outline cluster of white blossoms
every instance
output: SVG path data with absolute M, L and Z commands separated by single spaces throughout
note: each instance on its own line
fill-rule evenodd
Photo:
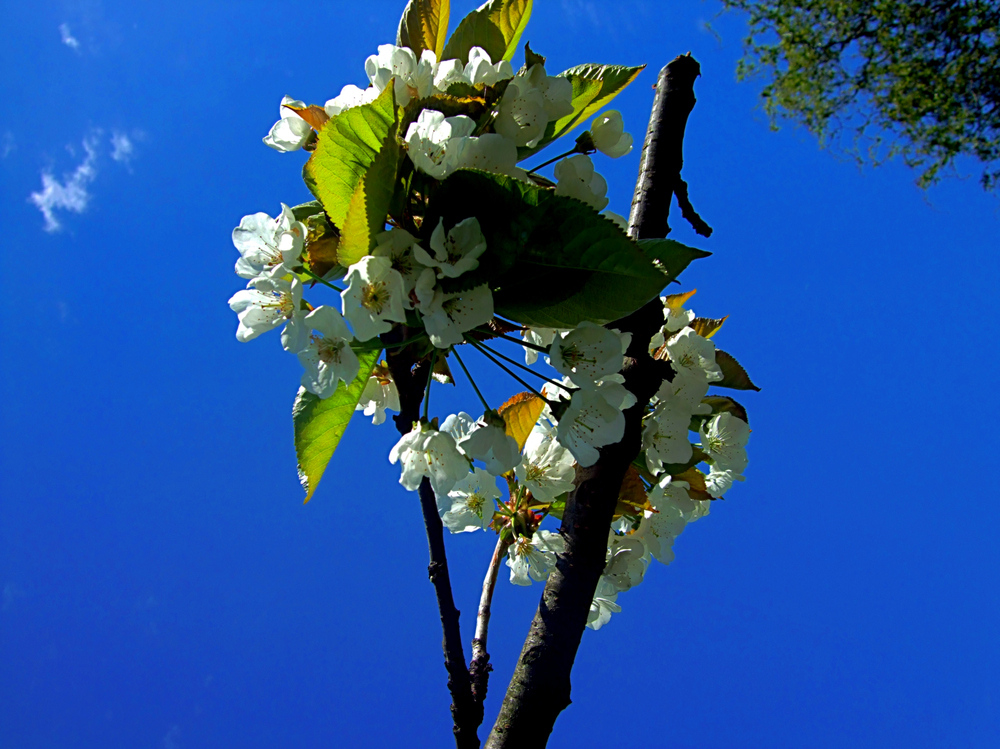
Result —
M 518 166 L 519 158 L 544 145 L 575 111 L 571 79 L 547 74 L 542 58 L 533 55 L 518 73 L 505 59 L 495 63 L 483 48 L 472 47 L 466 60 L 437 60 L 434 53 L 385 44 L 364 62 L 367 88 L 347 85 L 321 108 L 284 96 L 277 121 L 263 141 L 278 152 L 316 149 L 323 123 L 354 108 L 370 105 L 388 88 L 406 130 L 392 136 L 405 153 L 392 190 L 405 183 L 405 207 L 364 236 L 371 251 L 346 268 L 312 251 L 321 241 L 341 242 L 344 226 L 332 226 L 334 212 L 326 202 L 282 209 L 276 218 L 260 212 L 243 218 L 232 237 L 240 256 L 235 271 L 248 284 L 228 301 L 238 318 L 237 340 L 248 341 L 279 327 L 282 347 L 302 362 L 301 388 L 323 400 L 355 383 L 356 408 L 378 425 L 401 406 L 399 393 L 385 362 L 369 370 L 388 333 L 397 346 L 420 346 L 416 359 L 429 369 L 428 388 L 450 355 L 463 365 L 455 347 L 467 344 L 509 372 L 501 358 L 540 377 L 546 384 L 527 396 L 535 404 L 517 431 L 478 394 L 485 410 L 479 419 L 461 411 L 439 422 L 426 412 L 392 448 L 388 459 L 400 469 L 399 484 L 415 492 L 427 478 L 444 526 L 455 534 L 490 529 L 500 533 L 512 584 L 544 582 L 566 549 L 562 535 L 539 527 L 547 517 L 560 518 L 579 468 L 595 465 L 602 448 L 622 441 L 626 423 L 624 412 L 637 403 L 621 375 L 629 346 L 646 346 L 628 334 L 584 320 L 572 329 L 530 328 L 496 319 L 492 286 L 482 278 L 491 260 L 486 214 L 459 216 L 425 208 L 438 183 L 463 168 L 504 175 L 590 206 L 624 228 L 625 218 L 606 211 L 608 186 L 589 156 L 596 151 L 616 159 L 632 151 L 632 140 L 615 110 L 597 115 L 574 149 L 539 166 L 555 163 L 552 182 Z M 630 469 L 631 495 L 622 495 L 608 542 L 606 563 L 587 625 L 598 630 L 619 609 L 617 595 L 641 582 L 651 558 L 669 564 L 674 540 L 687 523 L 707 514 L 709 499 L 721 497 L 745 470 L 748 429 L 741 406 L 722 411 L 706 401 L 710 385 L 724 378 L 711 343 L 691 311 L 682 307 L 686 296 L 664 298 L 664 324 L 648 346 L 658 359 L 669 361 L 674 374 L 662 384 L 643 419 L 641 469 Z M 491 339 L 520 330 L 525 366 L 488 347 Z M 471 90 L 486 108 L 468 114 L 452 114 Z M 306 292 L 339 293 L 331 304 L 310 304 Z M 708 463 L 707 474 L 694 466 Z

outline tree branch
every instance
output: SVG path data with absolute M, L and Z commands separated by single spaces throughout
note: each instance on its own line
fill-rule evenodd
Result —
M 484 582 L 478 611 L 476 631 L 472 644 L 472 652 L 473 658 L 469 669 L 472 686 L 473 699 L 478 704 L 481 716 L 488 687 L 489 674 L 492 670 L 489 654 L 487 650 L 488 629 L 490 620 L 492 599 L 501 562 L 511 541 L 500 536 L 490 562 Z
M 640 450 L 643 414 L 663 379 L 673 378 L 668 363 L 655 361 L 648 355 L 648 341 L 663 324 L 663 307 L 656 298 L 636 312 L 607 326 L 634 334 L 625 357 L 624 384 L 637 398 L 636 404 L 624 412 L 626 423 L 623 440 L 600 449 L 600 458 L 592 467 L 577 469 L 575 487 L 568 498 L 560 531 L 566 542 L 566 552 L 558 556 L 555 570 L 550 574 L 500 712 L 486 745 L 487 749 L 533 749 L 545 746 L 559 713 L 570 704 L 570 675 L 598 581 L 604 569 L 610 525 L 625 472 Z M 663 237 L 670 231 L 667 222 L 671 197 L 680 178 L 682 143 L 687 118 L 694 105 L 693 84 L 699 73 L 699 64 L 689 55 L 676 58 L 660 72 L 655 99 L 643 151 L 628 233 L 634 238 Z
M 435 494 L 426 476 L 420 484 L 418 493 L 428 541 L 429 559 L 428 574 L 436 595 L 443 634 L 443 649 L 448 680 L 448 688 L 452 698 L 451 712 L 453 721 L 453 732 L 458 749 L 479 749 L 480 745 L 477 730 L 483 719 L 483 706 L 473 699 L 471 680 L 466 664 L 459 622 L 459 612 L 454 603 L 444 543 L 443 525 L 437 507 Z M 417 420 L 427 384 L 429 362 L 416 363 L 406 347 L 386 350 L 386 361 L 399 393 L 400 413 L 394 418 L 399 434 L 404 435 L 411 431 L 413 422 Z M 405 340 L 406 330 L 399 330 L 399 340 Z M 392 344 L 388 335 L 383 337 L 383 344 Z

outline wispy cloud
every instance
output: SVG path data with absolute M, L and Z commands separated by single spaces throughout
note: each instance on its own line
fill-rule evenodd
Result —
M 42 191 L 31 193 L 29 200 L 37 206 L 45 218 L 45 231 L 52 233 L 58 231 L 63 227 L 56 215 L 57 209 L 82 214 L 87 207 L 91 196 L 87 188 L 97 176 L 96 162 L 97 156 L 97 133 L 83 140 L 85 157 L 72 173 L 65 174 L 61 182 L 55 178 L 50 171 L 42 171 Z
M 5 131 L 0 142 L 0 158 L 5 159 L 18 148 L 13 133 L 9 131 Z
M 59 27 L 62 43 L 69 47 L 75 51 L 79 51 L 81 42 L 72 35 L 69 25 L 66 23 L 62 23 Z
M 122 163 L 128 167 L 134 154 L 134 145 L 131 139 L 126 134 L 119 131 L 113 131 L 111 137 L 112 152 L 111 157 L 114 161 Z

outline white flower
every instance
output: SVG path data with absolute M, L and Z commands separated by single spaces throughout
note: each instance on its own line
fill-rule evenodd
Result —
M 468 290 L 451 294 L 436 290 L 431 301 L 420 307 L 423 317 L 424 326 L 432 344 L 438 348 L 446 348 L 461 343 L 464 339 L 464 333 L 478 326 L 487 324 L 494 316 L 492 292 L 486 284 Z
M 509 61 L 502 60 L 494 65 L 488 53 L 482 47 L 471 47 L 468 56 L 468 62 L 464 69 L 464 78 L 471 84 L 481 84 L 494 85 L 500 81 L 514 77 L 514 71 Z
M 562 331 L 551 328 L 533 328 L 527 327 L 522 333 L 522 339 L 528 343 L 540 346 L 547 347 L 551 345 L 557 334 Z M 525 353 L 525 361 L 527 365 L 532 365 L 537 361 L 538 355 L 538 351 L 528 346 L 523 346 Z
M 366 256 L 349 268 L 346 277 L 349 286 L 342 294 L 343 314 L 351 324 L 356 338 L 361 341 L 368 340 L 392 329 L 392 322 L 405 322 L 403 279 L 399 272 L 393 269 L 391 259 L 384 257 Z
M 641 538 L 654 558 L 664 564 L 669 564 L 674 558 L 672 547 L 675 539 L 683 530 L 687 523 L 692 522 L 708 514 L 710 502 L 690 499 L 687 493 L 689 485 L 682 481 L 672 481 L 668 475 L 651 489 L 648 496 L 650 503 L 654 510 L 645 512 L 639 528 L 634 535 Z
M 709 382 L 718 381 L 723 377 L 720 369 L 715 360 L 715 346 L 711 341 L 701 336 L 692 328 L 686 327 L 667 340 L 665 346 L 675 372 L 679 368 L 687 370 L 692 374 L 699 375 Z
M 442 517 L 443 524 L 453 533 L 469 532 L 487 528 L 491 523 L 496 507 L 496 501 L 500 495 L 494 476 L 476 467 L 473 472 L 462 478 L 446 496 L 438 495 L 438 507 Z
M 513 469 L 520 484 L 530 490 L 534 498 L 542 502 L 551 502 L 559 496 L 572 490 L 574 486 L 575 471 L 574 466 L 575 460 L 572 454 L 557 441 L 555 429 L 544 422 L 539 422 L 534 427 L 525 444 L 522 461 Z
M 272 127 L 268 135 L 263 138 L 263 142 L 270 147 L 280 152 L 288 152 L 300 149 L 309 137 L 312 131 L 312 127 L 296 113 L 287 107 L 292 106 L 305 108 L 304 102 L 292 99 L 286 95 L 282 100 L 279 110 L 280 119 Z
M 365 69 L 373 88 L 380 92 L 388 86 L 390 81 L 394 81 L 394 91 L 397 106 L 405 106 L 414 98 L 424 98 L 433 93 L 435 69 L 437 65 L 436 57 L 433 51 L 424 49 L 419 60 L 411 49 L 392 45 L 379 45 L 378 54 L 368 57 L 365 63 Z
M 372 423 L 376 425 L 384 422 L 386 408 L 399 412 L 400 407 L 398 390 L 386 367 L 379 365 L 375 369 L 362 392 L 355 410 L 362 410 L 365 416 L 372 416 Z
M 642 442 L 648 469 L 655 474 L 661 472 L 664 464 L 673 464 L 686 463 L 692 456 L 692 446 L 688 437 L 691 413 L 684 403 L 675 398 L 659 401 L 643 427 Z
M 377 98 L 380 90 L 373 87 L 362 89 L 352 84 L 344 86 L 338 96 L 326 102 L 324 108 L 328 117 L 333 117 L 348 109 L 372 102 Z
M 581 467 L 591 466 L 597 461 L 599 454 L 596 448 L 619 441 L 624 436 L 625 420 L 622 408 L 617 404 L 622 402 L 621 394 L 610 385 L 606 388 L 579 390 L 573 393 L 570 404 L 559 420 L 557 428 L 558 441 L 572 453 Z M 623 386 L 617 385 L 622 391 L 627 392 Z
M 743 481 L 746 479 L 736 471 L 729 469 L 719 470 L 717 466 L 713 465 L 705 479 L 707 493 L 714 498 L 721 498 L 731 487 L 735 481 Z
M 435 90 L 441 93 L 446 93 L 449 87 L 456 83 L 471 83 L 464 75 L 464 66 L 461 60 L 457 59 L 451 59 L 438 62 L 434 70 L 433 86 Z
M 360 366 L 357 356 L 349 345 L 353 338 L 339 311 L 323 304 L 307 314 L 303 321 L 304 329 L 317 331 L 320 335 L 312 335 L 306 348 L 297 354 L 305 370 L 301 384 L 310 392 L 321 398 L 327 398 L 337 390 L 339 380 L 349 384 L 357 377 Z
M 430 245 L 434 255 L 432 256 L 418 245 L 413 245 L 413 252 L 416 259 L 425 266 L 437 268 L 437 277 L 455 278 L 470 270 L 477 268 L 479 264 L 478 258 L 486 249 L 486 242 L 477 219 L 472 216 L 454 225 L 446 234 L 442 217 L 431 234 Z
M 746 468 L 748 463 L 745 447 L 748 441 L 750 431 L 748 423 L 727 411 L 716 415 L 706 421 L 700 430 L 702 448 L 713 460 L 719 470 L 729 469 L 740 475 Z
M 239 323 L 236 336 L 239 341 L 246 342 L 287 322 L 282 338 L 284 348 L 295 353 L 304 347 L 307 333 L 301 322 L 305 312 L 301 309 L 302 291 L 301 281 L 294 277 L 291 281 L 258 277 L 250 282 L 252 287 L 237 292 L 229 301 L 229 307 L 238 314 Z
M 565 541 L 560 534 L 548 531 L 540 530 L 535 532 L 530 540 L 524 536 L 519 536 L 509 548 L 506 564 L 511 569 L 510 582 L 519 585 L 531 585 L 531 579 L 542 583 L 556 566 L 556 555 L 565 552 Z
M 675 375 L 671 381 L 664 381 L 656 397 L 663 399 L 675 398 L 687 404 L 693 414 L 701 414 L 710 412 L 710 408 L 701 402 L 707 393 L 710 383 L 722 379 L 722 373 L 715 361 L 715 348 L 713 343 L 698 334 L 692 328 L 686 327 L 666 341 L 664 345 Z
M 627 535 L 617 535 L 612 530 L 609 534 L 606 562 L 602 577 L 617 592 L 624 592 L 641 583 L 650 559 L 650 554 L 642 537 L 635 534 Z
M 558 162 L 554 169 L 554 174 L 558 182 L 555 191 L 555 195 L 574 198 L 587 204 L 601 212 L 610 202 L 606 196 L 607 190 L 607 184 L 604 178 L 595 171 L 593 163 L 589 156 L 582 154 L 576 154 Z
M 524 169 L 517 167 L 517 148 L 511 140 L 494 133 L 489 133 L 474 137 L 464 138 L 456 163 L 456 168 L 465 169 L 475 169 L 492 173 L 508 175 L 524 181 L 528 180 L 527 173 Z
M 440 430 L 451 435 L 457 443 L 468 436 L 475 427 L 477 421 L 464 411 L 457 414 L 452 414 L 447 417 L 441 425 Z
M 572 112 L 572 84 L 568 79 L 548 76 L 543 66 L 536 63 L 525 73 L 518 73 L 509 84 L 504 94 L 494 126 L 496 132 L 513 141 L 518 146 L 534 147 L 542 140 L 549 122 Z
M 405 137 L 409 157 L 416 168 L 439 180 L 443 180 L 459 167 L 459 162 L 467 139 L 475 129 L 475 122 L 464 114 L 446 118 L 444 114 L 435 110 L 426 109 L 420 112 L 418 119 L 410 124 Z
M 282 213 L 274 219 L 262 212 L 242 217 L 239 227 L 233 229 L 232 240 L 242 257 L 236 262 L 235 271 L 242 278 L 251 279 L 264 274 L 279 278 L 287 274 L 298 262 L 304 246 L 306 228 L 304 224 L 296 220 L 288 207 L 282 203 Z
M 632 136 L 624 131 L 623 121 L 620 112 L 612 110 L 601 114 L 592 121 L 591 128 L 591 134 L 595 149 L 612 158 L 618 158 L 631 152 L 633 141 Z
M 623 355 L 631 339 L 631 334 L 622 334 L 618 331 L 609 329 L 589 321 L 582 321 L 574 330 L 563 333 L 552 342 L 549 351 L 551 366 L 565 376 L 571 377 L 574 383 L 585 389 L 593 388 L 597 380 L 620 371 L 624 362 Z
M 517 441 L 506 433 L 506 426 L 502 417 L 492 412 L 486 412 L 467 435 L 458 440 L 458 446 L 470 459 L 482 461 L 491 475 L 500 476 L 513 469 L 520 461 L 520 453 Z
M 389 459 L 392 464 L 401 463 L 402 472 L 399 483 L 411 492 L 417 490 L 423 476 L 428 477 L 436 496 L 440 498 L 446 495 L 455 487 L 456 483 L 470 472 L 468 461 L 457 448 L 453 437 L 449 434 L 437 430 L 425 423 L 414 424 L 414 429 L 399 440 L 390 453 Z
M 596 631 L 609 622 L 613 613 L 620 613 L 621 607 L 616 603 L 617 593 L 612 585 L 602 577 L 598 583 L 588 616 L 586 626 Z
M 415 257 L 414 252 L 418 247 L 418 240 L 405 230 L 400 228 L 394 228 L 389 231 L 381 233 L 376 238 L 376 244 L 371 254 L 377 257 L 385 257 L 390 259 L 393 269 L 399 272 L 403 280 L 403 287 L 404 291 L 403 304 L 406 309 L 410 309 L 414 306 L 411 297 L 421 273 L 426 269 Z

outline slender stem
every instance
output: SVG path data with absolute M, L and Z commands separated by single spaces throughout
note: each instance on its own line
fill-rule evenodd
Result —
M 457 351 L 452 348 L 452 352 L 471 384 L 484 407 L 487 412 L 491 410 L 490 407 L 480 391 L 478 387 Z
M 402 348 L 418 341 L 425 339 L 427 335 L 421 334 L 399 342 L 381 346 L 384 350 L 388 350 Z
M 343 289 L 332 284 L 313 272 L 307 267 L 303 266 L 304 273 L 312 278 L 316 281 L 333 289 L 339 292 L 343 292 Z
M 557 386 L 571 392 L 575 391 L 575 388 L 568 387 L 561 383 L 553 380 L 547 377 L 527 366 L 499 352 L 488 347 L 480 341 L 478 347 L 490 352 L 495 356 L 549 383 Z
M 500 333 L 484 328 L 479 327 L 474 329 L 474 332 L 479 332 L 515 343 L 545 354 L 549 354 L 549 349 L 535 344 Z
M 486 651 L 492 599 L 496 584 L 501 561 L 512 541 L 502 535 L 498 539 L 484 582 L 478 611 L 477 622 L 473 644 L 473 653 L 475 658 L 477 646 L 484 652 Z
M 547 401 L 548 399 L 529 384 L 491 355 L 489 351 L 476 343 L 472 343 L 480 352 L 529 391 Z
M 561 159 L 565 158 L 578 152 L 578 150 L 575 146 L 574 149 L 553 158 L 535 167 L 528 172 L 528 175 L 534 174 L 539 170 Z
M 423 416 L 424 420 L 428 420 L 429 410 L 429 403 L 431 387 L 433 380 L 434 369 L 437 361 L 437 349 L 434 350 L 428 369 L 428 376 L 425 390 L 423 406 Z

